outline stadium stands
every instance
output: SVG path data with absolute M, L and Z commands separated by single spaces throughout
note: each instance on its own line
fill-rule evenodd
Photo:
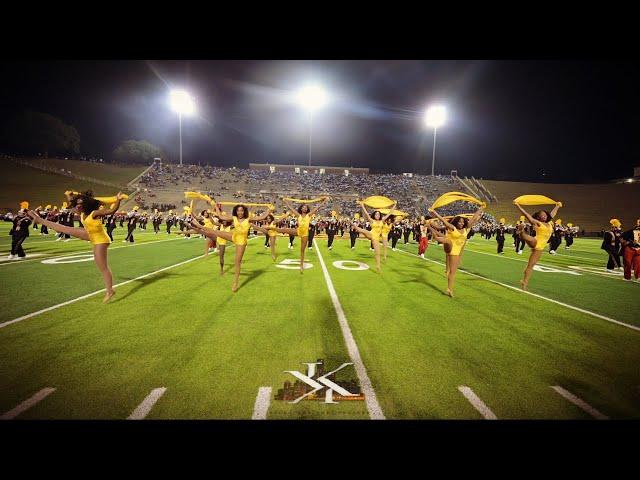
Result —
M 496 181 L 483 180 L 482 183 L 497 197 L 498 201 L 491 204 L 489 210 L 497 218 L 504 217 L 509 222 L 515 222 L 519 216 L 512 203 L 513 199 L 524 194 L 541 194 L 562 202 L 563 206 L 558 215 L 565 224 L 569 222 L 588 232 L 598 232 L 609 227 L 609 220 L 614 216 L 622 221 L 623 226 L 632 226 L 640 215 L 640 187 L 639 183 L 620 184 L 550 184 Z

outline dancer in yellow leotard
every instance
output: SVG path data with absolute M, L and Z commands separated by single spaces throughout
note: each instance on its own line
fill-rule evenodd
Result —
M 329 197 L 324 197 L 322 201 L 314 209 L 310 209 L 307 204 L 302 204 L 296 211 L 292 205 L 285 199 L 283 199 L 284 205 L 288 208 L 290 213 L 297 218 L 297 228 L 276 228 L 277 232 L 300 237 L 301 243 L 300 274 L 304 272 L 304 257 L 308 242 L 309 226 L 312 216 L 328 201 Z
M 240 204 L 233 206 L 232 215 L 223 212 L 218 208 L 217 203 L 213 199 L 212 204 L 215 214 L 220 220 L 225 221 L 233 222 L 233 231 L 214 230 L 205 227 L 199 223 L 196 219 L 192 219 L 192 226 L 199 232 L 210 238 L 221 239 L 231 241 L 235 244 L 236 254 L 235 260 L 234 279 L 232 287 L 232 292 L 237 292 L 239 285 L 239 279 L 242 259 L 246 248 L 251 223 L 259 222 L 265 219 L 269 213 L 269 210 L 260 216 L 251 216 L 247 208 Z
M 446 230 L 444 235 L 433 227 L 429 221 L 426 227 L 431 231 L 433 238 L 442 243 L 446 256 L 446 271 L 448 283 L 446 293 L 453 298 L 453 291 L 455 280 L 455 276 L 460 263 L 462 253 L 467 240 L 467 235 L 476 222 L 480 219 L 483 213 L 483 208 L 479 208 L 470 220 L 461 216 L 456 216 L 449 222 L 441 216 L 433 209 L 429 209 L 443 224 Z
M 217 247 L 219 256 L 220 270 L 220 275 L 224 275 L 224 265 L 225 255 L 227 240 L 221 237 L 217 237 Z M 229 221 L 225 221 L 219 220 L 219 224 L 213 228 L 223 232 L 231 232 L 231 227 L 233 222 Z
M 276 261 L 277 256 L 276 253 L 276 241 L 278 233 L 278 229 L 273 214 L 268 214 L 265 220 L 267 225 L 263 226 L 256 226 L 255 229 L 263 233 L 267 236 L 270 248 L 273 261 Z
M 371 241 L 374 249 L 377 273 L 381 273 L 380 260 L 380 242 L 383 235 L 384 223 L 392 216 L 391 212 L 384 216 L 379 210 L 374 211 L 372 215 L 369 214 L 362 202 L 358 202 L 361 207 L 365 217 L 370 223 L 372 228 L 371 231 L 361 228 L 354 223 L 352 227 Z M 398 203 L 394 202 L 390 209 L 392 211 Z M 385 236 L 385 243 L 386 241 L 386 234 Z
M 536 233 L 535 237 L 528 234 L 524 231 L 524 221 L 518 225 L 518 232 L 521 239 L 525 241 L 528 246 L 532 248 L 528 263 L 525 269 L 523 278 L 520 282 L 523 290 L 527 290 L 530 277 L 534 267 L 539 260 L 554 229 L 553 219 L 561 206 L 561 202 L 557 202 L 555 206 L 551 212 L 541 210 L 531 215 L 522 208 L 522 206 L 514 202 L 516 206 L 528 220 L 532 225 Z
M 77 228 L 59 224 L 42 218 L 33 211 L 28 212 L 29 217 L 36 223 L 40 223 L 55 231 L 73 236 L 92 243 L 95 263 L 103 276 L 106 292 L 103 302 L 108 302 L 115 294 L 112 273 L 108 265 L 107 250 L 111 242 L 103 227 L 100 217 L 111 215 L 117 211 L 124 196 L 120 191 L 117 196 L 115 202 L 110 209 L 100 209 L 101 202 L 96 199 L 91 191 L 83 193 L 74 193 L 69 195 L 69 206 L 81 215 L 81 220 L 84 228 Z

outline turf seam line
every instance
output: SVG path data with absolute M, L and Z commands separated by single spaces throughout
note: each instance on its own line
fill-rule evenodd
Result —
M 462 385 L 457 388 L 463 395 L 471 404 L 485 419 L 490 420 L 496 420 L 497 417 L 491 410 L 475 393 L 470 387 Z
M 41 261 L 45 259 L 54 258 L 58 258 L 76 255 L 87 254 L 92 254 L 94 250 L 78 250 L 80 251 L 70 252 L 64 253 L 59 255 L 55 254 L 51 255 L 46 258 L 35 258 L 33 259 L 29 258 L 23 261 L 9 261 L 0 263 L 0 266 L 11 264 L 24 264 L 28 262 L 37 260 Z M 178 240 L 178 238 L 171 239 L 157 240 L 146 242 L 142 242 L 131 245 L 123 246 L 124 245 L 118 246 L 110 247 L 109 251 L 112 251 L 116 249 L 126 248 L 130 248 L 139 246 L 152 244 Z M 41 255 L 47 255 L 46 253 Z
M 0 416 L 0 420 L 9 420 L 13 419 L 25 411 L 29 409 L 41 401 L 56 390 L 55 388 L 51 387 L 46 387 L 38 392 L 28 399 L 22 402 L 11 410 L 7 412 Z
M 459 268 L 458 271 L 468 275 L 483 279 L 490 282 L 521 293 L 530 295 L 540 299 L 545 300 L 576 311 L 613 323 L 636 331 L 640 331 L 640 327 L 622 322 L 606 316 L 568 304 L 528 291 L 523 291 L 522 289 L 473 273 L 467 271 Z M 438 264 L 439 265 L 445 265 L 445 264 L 432 259 L 424 258 L 423 260 Z M 402 249 L 398 249 L 400 252 L 420 258 L 418 255 L 409 252 Z
M 270 405 L 272 388 L 270 387 L 260 387 L 256 398 L 252 418 L 252 420 L 266 420 L 268 411 Z
M 106 289 L 102 288 L 102 289 L 81 296 L 56 305 L 51 306 L 22 316 L 15 319 L 0 323 L 0 329 L 10 325 L 59 308 L 93 296 L 105 291 Z M 202 254 L 198 256 L 160 269 L 120 283 L 112 286 L 114 288 L 119 287 L 127 284 L 156 274 L 168 270 L 191 262 L 198 259 L 202 258 Z
M 604 273 L 592 272 L 587 270 L 583 270 L 573 269 L 563 265 L 559 265 L 542 263 L 538 262 L 537 265 L 550 268 L 559 269 L 563 269 L 567 271 L 576 271 L 585 274 L 596 276 L 602 278 L 602 277 L 620 281 L 621 279 L 618 275 L 614 276 Z M 524 263 L 528 263 L 528 260 L 500 255 L 487 252 L 483 252 L 471 249 L 466 249 L 465 247 L 465 251 L 470 251 L 470 252 L 504 259 L 508 260 L 521 262 Z M 593 266 L 594 269 L 598 267 Z M 589 267 L 593 267 L 590 264 Z
M 371 419 L 384 421 L 385 417 L 367 373 L 358 348 L 352 333 L 328 271 L 316 240 L 314 238 L 314 243 L 331 299 L 333 303 L 347 348 L 350 357 L 354 365 L 360 384 L 365 396 L 366 405 Z
M 599 420 L 606 420 L 610 418 L 603 414 L 580 398 L 563 388 L 559 386 L 551 386 L 551 388 L 564 398 L 588 413 L 593 417 Z
M 160 387 L 152 390 L 136 409 L 131 413 L 127 420 L 141 420 L 145 418 L 149 413 L 157 401 L 163 396 L 166 391 L 166 387 Z

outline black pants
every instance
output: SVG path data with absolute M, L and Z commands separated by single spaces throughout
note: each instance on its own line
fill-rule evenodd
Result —
M 406 231 L 405 233 L 404 231 L 404 243 L 407 244 L 409 239 L 410 231 Z
M 335 235 L 335 233 L 328 233 L 328 247 L 331 247 L 333 243 Z
M 620 252 L 614 247 L 610 246 L 605 249 L 609 255 L 606 269 L 612 270 L 622 266 L 620 256 Z
M 270 246 L 269 241 L 269 236 L 267 235 L 265 235 L 265 247 L 266 247 Z
M 340 232 L 340 236 L 342 237 L 344 233 L 344 231 L 345 230 L 341 229 L 338 231 Z
M 569 247 L 573 244 L 573 237 L 566 237 L 566 246 Z
M 115 225 L 111 225 L 113 226 L 107 226 L 106 230 L 108 235 L 112 242 L 114 240 L 112 234 L 113 230 L 115 229 Z
M 44 225 L 42 225 L 41 229 L 41 233 L 44 234 L 48 234 L 48 227 Z
M 498 246 L 497 249 L 497 253 L 502 253 L 503 251 L 505 239 L 504 238 L 497 238 L 497 242 Z
M 352 248 L 355 246 L 356 240 L 359 234 L 358 232 L 350 232 L 351 249 Z
M 525 241 L 523 240 L 518 236 L 515 239 L 516 252 L 524 249 L 525 245 Z
M 561 238 L 557 237 L 551 237 L 550 242 L 550 250 L 555 252 L 560 245 L 561 243 Z
M 400 237 L 397 235 L 392 235 L 391 240 L 392 238 L 392 248 L 395 249 L 398 241 Z
M 167 231 L 168 234 L 170 234 L 170 231 L 173 224 L 171 222 L 167 222 L 169 223 L 166 223 Z
M 129 242 L 133 243 L 134 241 L 133 233 L 135 229 L 135 226 L 133 225 L 129 225 L 128 228 L 128 233 L 126 239 L 125 237 L 125 241 L 129 241 Z
M 16 254 L 20 257 L 25 257 L 26 255 L 22 246 L 23 243 L 27 237 L 22 235 L 18 236 L 13 234 L 12 239 L 11 254 L 16 256 Z
M 308 242 L 308 248 L 312 248 L 313 246 L 313 238 L 315 234 L 315 229 L 309 229 Z
M 294 245 L 293 244 L 295 238 L 295 235 L 289 235 L 290 245 Z

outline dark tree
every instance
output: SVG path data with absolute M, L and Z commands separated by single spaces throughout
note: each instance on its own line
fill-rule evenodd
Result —
M 163 153 L 160 148 L 144 140 L 126 140 L 119 145 L 113 152 L 113 159 L 118 162 L 127 163 L 142 163 L 147 164 L 152 162 L 154 158 L 158 157 L 163 158 Z
M 24 154 L 63 155 L 72 155 L 80 153 L 80 136 L 78 132 L 73 126 L 65 124 L 61 119 L 45 113 L 26 111 L 18 114 L 8 119 L 0 134 L 0 144 L 9 152 Z

